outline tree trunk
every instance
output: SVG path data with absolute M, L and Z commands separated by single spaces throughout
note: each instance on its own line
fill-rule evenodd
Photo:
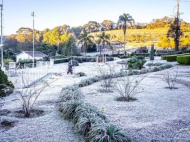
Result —
M 100 48 L 100 56 L 101 54 L 101 44 L 99 50 Z
M 86 48 L 86 44 L 85 42 L 84 47 L 85 57 L 86 59 L 86 53 L 87 49 L 86 51 L 87 46 Z
M 103 44 L 103 52 L 104 50 L 104 42 Z M 105 54 L 105 53 L 104 52 L 104 54 Z
M 124 50 L 125 52 L 125 48 L 126 38 L 126 22 L 124 28 L 123 26 L 124 38 Z
M 175 34 L 176 35 L 174 39 L 175 43 L 175 51 L 179 51 L 179 45 L 180 33 L 179 34 L 180 28 L 179 23 L 179 19 L 177 16 L 177 22 L 176 20 L 177 24 Z

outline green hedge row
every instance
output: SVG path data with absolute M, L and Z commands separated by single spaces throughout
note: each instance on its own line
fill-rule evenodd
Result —
M 177 60 L 177 55 L 169 55 L 171 56 L 167 56 L 166 59 L 168 62 L 172 62 Z
M 54 60 L 54 64 L 65 63 L 69 61 L 68 58 L 64 58 L 60 59 Z
M 180 54 L 172 55 L 162 56 L 161 59 L 163 60 L 167 60 L 169 62 L 177 61 L 177 57 L 179 56 L 190 55 L 190 53 L 186 53 L 184 54 Z
M 148 53 L 135 53 L 137 54 L 134 53 L 130 55 L 132 56 L 136 55 L 134 56 L 140 56 L 149 57 L 151 55 Z
M 74 56 L 74 57 L 65 58 L 59 59 L 54 60 L 54 64 L 64 63 L 68 62 L 72 59 L 78 61 L 79 63 L 88 62 L 96 62 L 96 58 L 98 57 L 78 57 Z M 106 57 L 106 60 L 108 61 L 112 61 L 115 59 L 112 57 Z
M 115 57 L 119 57 L 125 55 L 123 54 L 113 54 L 110 56 Z
M 177 57 L 177 61 L 179 64 L 190 65 L 190 55 L 186 55 L 184 56 L 179 56 Z

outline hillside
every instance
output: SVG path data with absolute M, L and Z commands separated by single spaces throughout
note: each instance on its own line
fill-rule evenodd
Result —
M 127 29 L 126 37 L 127 41 L 126 47 L 131 46 L 137 47 L 141 46 L 149 46 L 154 42 L 156 47 L 174 47 L 173 39 L 171 38 L 167 38 L 167 36 L 168 28 L 159 28 L 155 29 Z M 105 31 L 106 34 L 110 34 L 110 40 L 113 42 L 123 42 L 123 31 L 121 30 L 112 30 L 110 31 Z M 188 38 L 189 41 L 190 33 L 190 32 L 183 32 L 182 39 L 187 38 Z M 90 33 L 95 37 L 95 41 L 97 39 L 96 36 L 97 35 L 101 33 L 102 32 L 96 32 L 94 33 Z M 169 42 L 168 44 L 169 45 L 163 44 L 167 42 L 164 40 L 169 40 L 170 44 Z

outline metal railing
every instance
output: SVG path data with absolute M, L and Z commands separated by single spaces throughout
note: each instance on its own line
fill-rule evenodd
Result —
M 30 64 L 28 67 L 28 64 L 24 64 L 24 65 L 21 69 L 20 65 L 16 66 L 16 68 L 15 69 L 11 69 L 7 71 L 7 75 L 9 76 L 9 80 L 12 81 L 15 86 L 15 88 L 24 88 L 29 87 L 34 84 L 41 80 L 49 74 L 48 70 L 49 68 L 48 66 L 44 66 L 33 68 L 31 68 Z

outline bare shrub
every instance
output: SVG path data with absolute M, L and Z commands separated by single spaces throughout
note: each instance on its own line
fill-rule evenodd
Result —
M 46 82 L 48 81 L 39 80 L 39 85 L 35 84 L 34 84 L 31 86 L 24 85 L 30 80 L 26 78 L 25 78 L 23 74 L 22 73 L 20 77 L 22 81 L 22 84 L 21 82 L 17 82 L 17 84 L 18 88 L 15 89 L 14 94 L 16 94 L 17 97 L 18 98 L 13 101 L 17 100 L 19 101 L 22 107 L 22 110 L 24 114 L 24 117 L 30 117 L 30 115 L 33 110 L 33 108 L 36 102 L 41 94 L 44 90 L 44 89 L 48 87 L 50 83 Z
M 169 89 L 176 89 L 176 87 L 175 86 L 178 80 L 179 74 L 178 75 L 178 70 L 166 70 L 168 71 L 163 71 L 161 75 L 161 79 L 166 83 L 167 83 Z
M 141 93 L 145 90 L 139 86 L 141 81 L 147 76 L 141 77 L 137 77 L 132 79 L 128 76 L 124 76 L 126 77 L 119 78 L 115 87 L 115 91 L 121 96 L 116 99 L 119 101 L 128 101 L 137 100 L 134 97 L 136 94 Z
M 109 64 L 104 64 L 102 65 L 97 65 L 97 70 L 99 74 L 102 81 L 101 80 L 101 85 L 103 88 L 102 92 L 103 91 L 108 92 L 111 90 L 112 85 L 114 82 L 114 72 L 115 74 L 114 66 L 113 66 Z

